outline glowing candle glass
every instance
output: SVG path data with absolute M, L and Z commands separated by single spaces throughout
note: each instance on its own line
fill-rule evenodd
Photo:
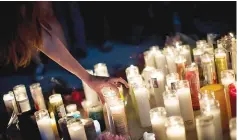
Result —
M 18 111 L 17 108 L 15 101 L 15 99 L 12 91 L 9 91 L 8 94 L 4 94 L 3 96 L 3 100 L 7 111 L 10 117 L 12 115 L 13 111 L 16 111 L 14 110 Z
M 190 46 L 188 45 L 182 45 L 179 54 L 180 52 L 180 55 L 184 56 L 187 61 L 187 65 L 190 65 L 192 62 L 191 54 L 190 50 Z
M 157 50 L 155 54 L 155 58 L 156 66 L 157 69 L 161 69 L 163 71 L 164 75 L 168 74 L 167 63 L 165 55 L 161 52 L 163 51 Z
M 196 128 L 197 132 L 198 140 L 215 140 L 215 128 L 213 122 L 213 117 L 212 115 L 206 116 L 208 115 L 199 115 L 201 116 L 197 116 L 196 119 Z
M 109 77 L 108 69 L 107 68 L 106 64 L 102 63 L 99 63 L 95 65 L 94 66 L 95 75 L 98 76 Z
M 58 119 L 61 118 L 65 116 L 66 116 L 66 112 L 63 102 L 61 95 L 62 94 L 54 94 L 50 96 L 49 99 L 50 104 L 52 107 L 55 115 L 57 115 L 56 120 L 56 121 L 60 120 Z
M 222 48 L 216 48 L 215 51 L 215 62 L 217 70 L 218 81 L 221 82 L 221 71 L 226 70 L 228 69 L 227 60 L 227 58 L 225 50 Z
M 177 56 L 175 60 L 177 72 L 179 75 L 179 79 L 182 80 L 184 79 L 185 69 L 186 65 L 186 61 L 185 57 L 182 56 L 182 55 L 178 55 L 180 56 Z
M 236 140 L 236 132 L 237 134 L 236 125 L 236 118 L 232 118 L 230 121 L 229 125 L 230 131 L 230 136 L 231 140 Z
M 179 101 L 179 100 L 176 94 L 176 91 L 165 91 L 163 94 L 164 103 L 167 114 L 167 116 L 181 116 Z
M 125 71 L 127 79 L 129 79 L 129 77 L 133 77 L 139 75 L 139 70 L 137 66 L 131 65 L 128 67 L 127 67 Z
M 33 83 L 35 84 L 31 84 L 30 87 L 31 94 L 33 98 L 36 110 L 45 109 L 47 109 L 45 103 L 44 98 L 40 84 L 41 83 Z
M 150 76 L 153 70 L 154 72 L 155 68 L 154 67 L 150 67 L 146 66 L 143 70 L 142 72 L 142 76 L 144 80 L 144 83 L 146 87 L 150 92 L 151 90 L 150 84 L 151 86 L 150 81 Z
M 198 66 L 199 74 L 199 78 L 201 82 L 204 78 L 203 77 L 203 71 L 201 65 L 201 58 L 203 54 L 204 53 L 202 49 L 198 48 L 194 48 L 193 51 L 194 61 Z
M 201 60 L 203 73 L 204 78 L 203 85 L 213 84 L 217 83 L 217 79 L 214 60 L 214 55 L 208 54 L 209 53 L 204 53 L 202 56 Z
M 75 119 L 71 119 L 67 122 L 67 126 L 68 130 L 71 140 L 87 140 L 86 134 L 85 132 L 84 125 L 79 121 Z
M 173 117 L 169 117 L 166 123 L 166 129 L 167 139 L 170 140 L 186 140 L 186 136 L 184 124 L 183 119 L 179 116 L 171 116 Z
M 166 76 L 166 81 L 167 85 L 169 88 L 170 89 L 174 90 L 176 88 L 175 85 L 176 82 L 179 81 L 179 77 L 178 73 L 171 73 L 167 75 Z
M 163 52 L 166 57 L 168 70 L 169 70 L 169 73 L 173 73 L 177 72 L 175 61 L 175 57 L 177 56 L 177 52 L 176 54 L 175 48 L 171 47 L 167 47 L 163 49 Z

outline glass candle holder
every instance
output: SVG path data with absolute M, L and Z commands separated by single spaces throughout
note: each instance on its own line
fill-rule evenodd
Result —
M 230 132 L 230 136 L 231 140 L 236 140 L 236 132 L 237 134 L 236 125 L 236 118 L 232 118 L 230 121 L 229 126 Z
M 203 107 L 206 107 L 201 105 L 208 104 L 214 104 L 215 102 L 215 98 L 214 91 L 207 90 L 203 90 L 199 95 L 199 97 L 200 109 L 205 108 Z
M 163 95 L 162 94 L 165 90 L 165 80 L 164 75 L 162 70 L 155 70 L 153 71 L 152 72 L 150 76 L 151 88 L 151 90 L 153 95 L 154 95 L 156 103 L 156 106 L 160 107 L 164 107 Z
M 169 73 L 176 73 L 177 71 L 175 62 L 175 58 L 177 55 L 176 50 L 175 52 L 175 48 L 171 47 L 167 47 L 163 49 L 163 52 L 166 57 L 167 65 Z
M 200 89 L 200 83 L 198 70 L 198 66 L 194 63 L 191 63 L 193 64 L 187 66 L 185 69 L 185 80 L 189 81 L 190 88 L 192 101 L 192 105 L 194 110 L 196 110 L 200 108 L 199 103 L 198 97 L 198 93 Z
M 235 75 L 234 70 L 224 70 L 222 71 L 221 72 L 221 83 L 226 87 L 228 87 L 230 84 L 235 82 Z
M 81 102 L 82 107 L 84 110 L 84 116 L 87 117 L 88 117 L 88 111 L 89 107 L 93 106 L 93 105 L 90 101 L 84 100 Z
M 13 90 L 14 94 L 16 98 L 17 105 L 19 105 L 19 113 L 23 113 L 28 111 L 32 109 L 31 108 L 27 94 L 26 89 L 24 85 L 18 85 L 14 87 Z
M 236 63 L 236 58 L 237 54 L 236 56 L 237 48 L 236 50 L 237 46 L 236 44 L 237 40 L 234 38 L 232 38 L 232 45 L 231 54 L 232 52 L 231 56 L 231 60 L 232 68 L 235 72 L 235 74 L 237 74 L 237 70 L 236 65 L 237 61 Z
M 93 120 L 89 118 L 85 119 L 81 119 L 81 121 L 84 126 L 85 131 L 87 139 L 88 140 L 96 140 L 97 135 L 96 132 L 95 126 Z
M 217 83 L 217 79 L 216 72 L 215 68 L 214 55 L 208 54 L 209 53 L 204 53 L 201 59 L 203 74 L 204 82 L 203 80 L 203 85 L 213 84 Z
M 98 76 L 109 77 L 108 69 L 107 68 L 106 64 L 102 63 L 99 63 L 95 65 L 94 66 L 95 75 Z
M 143 127 L 147 127 L 151 126 L 151 123 L 149 119 L 147 119 L 151 117 L 149 115 L 150 107 L 150 103 L 148 97 L 149 93 L 148 89 L 143 86 L 144 87 L 139 87 L 134 89 L 134 93 L 137 107 L 138 109 L 138 113 L 140 120 L 141 126 Z
M 167 116 L 181 116 L 179 101 L 179 100 L 176 94 L 176 91 L 172 90 L 174 91 L 167 90 L 169 91 L 165 91 L 163 94 L 163 96 L 165 108 L 167 112 Z
M 215 128 L 215 136 L 216 140 L 222 140 L 223 138 L 221 117 L 219 105 L 219 103 L 216 99 L 215 103 L 211 104 L 207 102 L 206 102 L 203 104 L 202 105 L 203 108 L 201 108 L 201 113 L 205 115 L 212 115 L 213 117 L 213 121 Z
M 55 136 L 51 125 L 51 122 L 48 111 L 45 109 L 41 109 L 43 110 L 36 111 L 34 115 L 35 115 L 36 121 L 40 132 L 41 138 L 43 140 L 55 140 Z
M 60 119 L 59 120 L 58 122 L 61 133 L 62 131 L 63 140 L 71 140 L 70 137 L 67 127 L 67 121 L 69 121 L 69 117 L 64 117 Z
M 130 66 L 126 68 L 125 72 L 126 74 L 127 79 L 128 81 L 129 77 L 133 77 L 139 75 L 140 75 L 138 67 L 133 65 L 130 65 Z
M 213 117 L 212 115 L 206 116 L 208 115 L 200 115 L 196 117 L 196 128 L 197 132 L 198 140 L 216 140 L 215 135 L 215 128 L 213 122 Z
M 78 120 L 75 119 L 71 119 L 67 122 L 67 126 L 68 130 L 71 140 L 87 140 L 86 134 L 85 132 L 84 125 Z
M 35 84 L 31 84 L 30 87 L 31 94 L 34 101 L 35 106 L 36 110 L 47 109 L 45 103 L 44 98 L 40 84 L 41 83 L 33 83 Z
M 196 47 L 199 48 L 205 48 L 207 46 L 204 46 L 208 43 L 207 42 L 206 40 L 200 40 L 196 41 Z
M 166 76 L 166 81 L 168 88 L 173 90 L 176 89 L 175 85 L 178 80 L 179 82 L 179 74 L 177 73 L 171 73 L 167 75 Z
M 144 80 L 144 83 L 146 87 L 150 92 L 151 90 L 150 84 L 151 86 L 150 81 L 150 76 L 153 70 L 154 72 L 155 68 L 153 67 L 146 66 L 143 70 L 142 72 L 142 76 Z
M 190 50 L 190 46 L 188 45 L 182 45 L 180 51 L 180 55 L 184 56 L 187 61 L 187 63 L 186 61 L 187 65 L 190 65 L 192 62 L 191 54 Z
M 67 114 L 67 116 L 71 116 L 75 118 L 81 118 L 81 114 L 80 113 L 77 109 L 77 105 L 75 104 L 70 104 L 66 106 Z
M 60 117 L 61 118 L 65 116 L 66 116 L 66 112 L 63 102 L 61 94 L 54 94 L 50 96 L 49 97 L 49 101 L 51 106 L 52 106 L 54 113 L 56 116 L 56 121 L 58 121 Z
M 154 108 L 150 110 L 150 116 L 152 127 L 153 132 L 155 135 L 156 139 L 161 140 L 165 140 L 167 139 L 166 134 L 166 132 L 165 123 L 167 119 L 166 115 L 167 115 L 166 111 L 164 107 L 156 107 L 158 108 Z
M 178 95 L 180 108 L 181 114 L 182 117 L 184 121 L 185 127 L 187 130 L 195 128 L 194 115 L 192 107 L 192 103 L 190 90 L 189 83 L 187 80 L 181 80 L 177 82 L 177 92 L 176 94 Z
M 161 69 L 165 75 L 168 74 L 168 71 L 166 58 L 162 51 L 161 50 L 157 50 L 159 51 L 156 51 L 155 56 L 156 67 L 157 69 Z
M 115 128 L 115 131 L 117 135 L 121 135 L 125 136 L 128 135 L 128 126 L 127 119 L 125 111 L 125 107 L 124 102 L 120 99 L 110 104 L 109 105 L 109 106 L 113 120 Z
M 93 106 L 88 108 L 89 119 L 90 118 L 92 118 L 94 120 L 98 120 L 98 121 L 100 124 L 101 130 L 104 131 L 106 126 L 105 123 L 103 108 L 104 107 L 100 104 Z
M 222 48 L 216 48 L 215 51 L 215 62 L 217 70 L 218 81 L 221 82 L 221 71 L 226 70 L 228 69 L 227 60 L 227 58 L 225 50 Z
M 166 132 L 168 140 L 186 140 L 186 136 L 184 124 L 182 117 L 178 116 L 171 116 L 173 117 L 169 117 L 166 123 Z
M 16 111 L 14 110 L 18 111 L 17 108 L 15 101 L 14 95 L 12 91 L 9 91 L 8 94 L 4 94 L 3 96 L 3 100 L 7 111 L 10 117 L 12 115 L 13 111 Z M 16 113 L 18 113 L 17 111 Z
M 184 79 L 185 69 L 186 65 L 186 61 L 188 60 L 184 59 L 186 58 L 181 55 L 180 55 L 178 56 L 177 56 L 175 60 L 177 72 L 179 75 L 179 79 L 182 80 Z
M 203 71 L 201 65 L 201 58 L 204 53 L 204 51 L 202 49 L 198 48 L 194 48 L 193 51 L 194 61 L 198 66 L 199 74 L 199 78 L 201 82 L 204 78 L 203 75 Z
M 236 99 L 237 101 L 236 94 L 237 82 L 230 84 L 228 87 L 229 96 L 231 108 L 232 117 L 236 117 Z

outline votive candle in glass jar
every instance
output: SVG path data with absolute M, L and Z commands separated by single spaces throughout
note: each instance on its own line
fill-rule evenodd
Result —
M 237 134 L 236 125 L 236 117 L 234 118 L 232 118 L 229 123 L 230 135 L 231 140 L 236 140 L 236 132 Z
M 196 117 L 196 127 L 198 140 L 215 140 L 215 128 L 213 122 L 213 116 L 211 115 L 207 116 L 209 115 L 200 115 Z
M 67 128 L 67 121 L 71 118 L 67 117 L 64 117 L 60 119 L 59 120 L 58 122 L 60 130 L 62 133 L 63 140 L 70 140 L 70 136 Z
M 36 121 L 40 132 L 41 138 L 43 140 L 55 140 L 55 136 L 51 125 L 51 119 L 50 119 L 48 111 L 45 109 L 41 109 L 43 110 L 36 111 L 34 115 L 35 115 Z
M 81 121 L 75 119 L 71 119 L 67 122 L 67 126 L 68 130 L 71 140 L 87 140 L 86 134 L 85 131 L 84 126 Z
M 70 104 L 66 106 L 67 114 L 67 116 L 71 116 L 75 118 L 81 118 L 81 114 L 80 113 L 77 109 L 77 105 L 75 104 Z
M 105 63 L 99 63 L 95 65 L 94 66 L 95 75 L 98 76 L 109 77 L 109 75 L 107 67 Z
M 218 81 L 221 82 L 221 71 L 226 70 L 228 69 L 227 58 L 225 50 L 222 48 L 216 48 L 215 51 L 215 62 L 217 70 Z
M 142 76 L 144 80 L 144 83 L 146 87 L 150 92 L 151 90 L 150 84 L 151 86 L 150 81 L 150 76 L 153 70 L 154 72 L 155 68 L 153 67 L 146 66 L 143 70 L 142 72 Z
M 166 57 L 167 65 L 169 73 L 173 73 L 177 72 L 175 61 L 175 58 L 177 55 L 176 51 L 174 47 L 167 47 L 163 49 L 163 51 Z
M 81 119 L 81 121 L 84 126 L 85 131 L 87 139 L 88 140 L 96 140 L 97 135 L 94 123 L 92 119 L 91 118 L 87 118 L 85 119 Z
M 200 91 L 199 98 L 200 108 L 204 108 L 205 107 L 201 105 L 204 105 L 207 103 L 210 104 L 214 104 L 215 102 L 215 98 L 214 91 L 206 90 L 202 91 Z
M 192 62 L 191 54 L 190 50 L 190 46 L 188 45 L 182 45 L 180 51 L 180 55 L 184 56 L 187 61 L 187 63 L 186 61 L 187 65 L 190 65 Z
M 237 101 L 236 97 L 236 93 L 237 95 L 236 90 L 237 86 L 237 82 L 233 83 L 228 86 L 228 89 L 229 93 L 228 93 L 230 98 L 230 102 L 231 108 L 232 117 L 236 117 L 236 99 Z
M 7 111 L 10 117 L 12 115 L 13 111 L 16 111 L 14 110 L 18 111 L 17 108 L 15 101 L 15 99 L 14 95 L 12 91 L 7 92 L 9 93 L 3 95 L 3 100 Z M 16 113 L 18 113 L 17 111 Z
M 145 66 L 148 66 L 156 68 L 155 58 L 155 54 L 158 50 L 159 52 L 159 47 L 157 46 L 153 46 L 147 51 L 146 51 L 143 53 L 145 62 Z
M 30 87 L 31 94 L 34 101 L 35 106 L 36 110 L 47 109 L 45 103 L 44 98 L 40 84 L 41 83 L 33 83 L 35 84 L 31 84 Z
M 166 134 L 166 132 L 165 123 L 167 119 L 166 114 L 167 114 L 165 108 L 163 107 L 156 107 L 158 108 L 154 108 L 150 110 L 150 116 L 152 127 L 153 133 L 154 133 L 157 140 L 165 140 L 167 139 Z
M 182 55 L 178 55 L 180 56 L 177 56 L 175 60 L 177 72 L 179 75 L 179 79 L 182 80 L 184 79 L 185 70 L 186 64 L 186 60 Z
M 175 85 L 177 81 L 181 80 L 179 78 L 179 74 L 177 73 L 171 73 L 167 75 L 166 76 L 166 81 L 168 88 L 173 90 L 176 89 Z
M 184 124 L 182 117 L 178 116 L 171 116 L 173 117 L 169 117 L 166 123 L 166 129 L 167 139 L 170 140 L 186 140 L 186 136 Z
M 163 71 L 164 75 L 167 75 L 168 73 L 167 63 L 166 58 L 162 51 L 161 50 L 157 50 L 155 54 L 155 58 L 156 66 L 157 69 L 161 69 Z
M 203 54 L 204 53 L 202 49 L 198 48 L 194 48 L 193 50 L 194 62 L 198 65 L 199 75 L 200 82 L 202 82 L 204 80 L 202 67 L 201 66 L 201 58 Z
M 133 65 L 130 65 L 130 66 L 126 68 L 125 72 L 126 74 L 127 80 L 131 77 L 133 77 L 139 75 L 140 75 L 138 67 Z
M 16 101 L 19 106 L 19 113 L 23 113 L 28 111 L 32 109 L 31 108 L 29 100 L 27 94 L 26 89 L 24 85 L 18 85 L 14 87 L 13 90 L 14 94 L 16 98 Z
M 163 94 L 164 103 L 167 114 L 167 116 L 181 116 L 179 101 L 178 96 L 177 98 L 176 91 L 174 90 L 172 91 L 170 90 L 166 91 Z
M 199 103 L 198 97 L 198 93 L 200 89 L 200 83 L 199 78 L 198 67 L 195 63 L 191 63 L 193 64 L 187 66 L 185 69 L 185 80 L 189 81 L 190 88 L 192 101 L 192 105 L 194 110 L 196 110 L 200 108 Z
M 237 62 L 236 61 L 237 53 L 236 55 L 237 49 L 236 50 L 237 46 L 236 44 L 237 40 L 234 38 L 232 38 L 232 46 L 231 53 L 232 51 L 231 59 L 232 63 L 231 61 L 232 67 L 232 68 L 235 72 L 236 75 L 237 73 L 237 69 L 236 64 Z
M 177 82 L 177 94 L 179 99 L 179 103 L 180 107 L 181 115 L 184 121 L 185 127 L 187 130 L 194 129 L 195 127 L 194 117 L 194 113 L 192 107 L 191 92 L 190 94 L 189 82 L 186 80 L 181 80 Z
M 61 94 L 54 94 L 50 96 L 49 95 L 49 100 L 50 104 L 52 107 L 55 115 L 57 115 L 56 120 L 56 121 L 60 120 L 58 119 L 61 118 L 65 116 L 66 116 L 66 110 L 64 106 Z

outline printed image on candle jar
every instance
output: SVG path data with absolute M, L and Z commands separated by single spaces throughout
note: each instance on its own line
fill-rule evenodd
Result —
M 86 134 L 85 131 L 84 126 L 81 121 L 75 119 L 71 119 L 67 122 L 67 126 L 71 140 L 87 140 Z
M 176 94 L 176 91 L 165 91 L 163 94 L 164 103 L 167 114 L 167 116 L 181 116 L 179 101 L 179 100 Z
M 231 119 L 229 124 L 230 132 L 230 136 L 231 140 L 236 140 L 236 132 L 237 134 L 236 125 L 236 117 Z
M 150 88 L 151 85 L 150 76 L 153 70 L 154 72 L 155 68 L 153 67 L 146 66 L 143 70 L 142 72 L 142 76 L 144 80 L 144 83 L 146 87 L 150 92 L 151 90 L 151 86 Z
M 167 75 L 166 76 L 166 81 L 167 85 L 170 90 L 174 90 L 177 88 L 175 86 L 177 81 L 179 81 L 179 77 L 178 73 L 171 73 Z
M 196 128 L 197 132 L 198 140 L 216 140 L 215 135 L 215 128 L 213 122 L 213 116 L 211 115 L 208 116 L 204 115 L 199 115 L 201 116 L 197 116 L 196 119 Z
M 184 124 L 182 117 L 178 116 L 171 116 L 173 117 L 169 117 L 166 123 L 166 131 L 167 139 L 170 140 L 186 140 L 186 136 Z

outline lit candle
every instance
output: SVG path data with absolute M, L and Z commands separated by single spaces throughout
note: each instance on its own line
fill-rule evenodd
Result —
M 104 131 L 106 126 L 105 125 L 105 121 L 104 117 L 103 106 L 101 104 L 97 104 L 99 105 L 92 106 L 88 108 L 88 117 L 94 119 L 92 120 L 97 120 L 100 124 L 101 130 Z
M 193 50 L 194 62 L 198 65 L 199 75 L 200 82 L 202 82 L 204 80 L 202 67 L 201 64 L 201 58 L 203 54 L 204 53 L 202 49 L 198 48 L 194 48 Z
M 175 48 L 169 47 L 165 48 L 164 49 L 164 53 L 166 57 L 168 70 L 169 70 L 169 73 L 173 73 L 177 72 L 175 61 L 176 53 Z
M 236 81 L 233 85 L 233 83 L 228 86 L 228 89 L 229 93 L 228 93 L 230 98 L 230 102 L 231 108 L 232 117 L 236 117 L 236 99 L 237 101 L 236 97 L 236 93 L 237 83 Z
M 179 77 L 178 73 L 171 73 L 167 75 L 166 76 L 166 81 L 167 85 L 169 88 L 170 89 L 174 90 L 175 88 L 175 84 L 178 80 L 179 82 Z
M 162 95 L 165 90 L 165 88 L 164 75 L 162 70 L 154 70 L 153 72 L 152 70 L 151 77 L 151 85 L 152 93 L 154 94 L 156 103 L 156 106 L 160 107 L 164 107 L 163 95 Z
M 125 136 L 128 135 L 128 127 L 127 118 L 125 112 L 125 106 L 123 101 L 119 99 L 119 100 L 114 101 L 114 102 L 109 104 L 110 109 L 112 118 L 113 118 L 114 125 L 115 127 L 115 131 L 117 135 L 121 135 Z
M 51 125 L 51 121 L 47 110 L 45 109 L 41 109 L 43 110 L 36 111 L 35 114 L 36 121 L 40 132 L 41 138 L 43 140 L 55 140 L 55 136 Z
M 222 48 L 216 48 L 215 51 L 215 62 L 217 70 L 218 81 L 221 82 L 221 71 L 226 70 L 228 69 L 227 60 L 226 54 L 224 49 Z
M 88 117 L 88 108 L 92 106 L 93 106 L 91 102 L 86 100 L 83 100 L 81 103 L 82 106 L 84 110 L 84 116 L 87 117 Z
M 204 108 L 201 108 L 201 113 L 205 115 L 212 115 L 213 117 L 213 121 L 215 128 L 215 137 L 216 139 L 214 140 L 223 140 L 222 127 L 221 121 L 221 117 L 219 105 L 218 101 L 214 101 L 216 102 L 214 103 L 205 102 L 202 106 Z
M 72 119 L 67 122 L 67 126 L 71 140 L 87 140 L 86 134 L 85 131 L 84 126 L 81 122 L 76 120 L 77 119 Z
M 214 52 L 213 46 L 209 45 L 206 41 L 207 40 L 200 40 L 196 42 L 197 44 L 197 48 L 198 48 L 202 49 L 204 52 L 210 53 L 208 54 L 213 54 Z
M 14 108 L 17 109 L 14 96 L 12 91 L 9 91 L 8 94 L 4 94 L 3 96 L 3 100 L 7 111 L 9 115 L 10 116 L 11 116 L 14 110 Z
M 156 66 L 157 69 L 161 69 L 163 71 L 164 75 L 167 75 L 168 74 L 167 63 L 165 55 L 161 52 L 163 51 L 157 50 L 155 54 L 155 58 Z
M 106 64 L 102 63 L 99 63 L 95 65 L 94 66 L 95 75 L 98 76 L 109 77 L 108 69 L 107 68 Z
M 184 56 L 187 61 L 187 65 L 190 65 L 192 62 L 191 54 L 190 50 L 190 46 L 188 45 L 182 45 L 179 53 L 183 56 Z
M 23 113 L 28 111 L 31 110 L 30 104 L 29 101 L 27 94 L 26 89 L 24 85 L 18 85 L 13 88 L 14 94 L 16 98 L 17 104 L 18 104 L 20 108 L 20 112 L 18 113 Z
M 237 74 L 237 70 L 236 65 L 237 61 L 236 63 L 236 57 L 237 57 L 236 53 L 237 49 L 236 51 L 237 46 L 236 43 L 237 40 L 234 38 L 232 38 L 232 46 L 231 53 L 232 51 L 231 59 L 232 61 L 231 65 L 232 63 L 232 68 L 235 72 L 235 74 Z
M 41 83 L 33 83 L 35 84 L 31 84 L 30 87 L 31 94 L 33 98 L 36 110 L 47 109 L 45 103 L 44 98 L 40 84 Z
M 176 94 L 176 91 L 172 90 L 174 91 L 165 91 L 163 95 L 165 108 L 167 113 L 167 116 L 181 116 L 179 101 L 179 100 Z
M 81 117 L 80 113 L 77 109 L 77 105 L 75 104 L 70 104 L 66 106 L 67 114 L 68 112 L 67 116 L 73 116 L 75 118 L 80 118 Z
M 185 80 L 188 80 L 189 82 L 191 94 L 192 102 L 193 109 L 195 110 L 199 109 L 198 93 L 200 89 L 200 83 L 199 78 L 198 67 L 195 63 L 191 63 L 193 64 L 187 66 L 185 70 Z
M 59 133 L 58 129 L 59 125 L 58 127 L 55 119 L 55 117 L 56 117 L 53 112 L 50 112 L 50 118 L 51 116 L 50 122 L 51 120 L 51 126 L 53 130 L 54 134 L 57 138 L 59 137 Z
M 137 66 L 131 65 L 130 66 L 126 68 L 125 72 L 126 74 L 127 80 L 131 77 L 138 76 L 136 75 L 141 75 L 139 74 L 139 70 Z
M 199 115 L 201 116 L 197 116 L 196 119 L 196 128 L 197 132 L 198 140 L 216 140 L 215 137 L 215 128 L 213 122 L 213 117 L 212 115 L 206 116 L 208 115 Z
M 166 132 L 168 140 L 186 140 L 186 136 L 184 124 L 183 119 L 179 116 L 171 116 L 173 117 L 169 117 L 167 122 L 166 125 Z
M 204 82 L 203 80 L 203 85 L 213 84 L 217 83 L 217 79 L 214 60 L 214 55 L 208 54 L 209 53 L 204 53 L 202 56 L 201 60 L 204 79 L 203 78 Z
M 147 118 L 150 118 L 149 113 L 150 109 L 150 105 L 148 97 L 149 91 L 144 87 L 139 87 L 134 89 L 134 93 L 138 109 L 139 119 L 140 117 L 140 122 L 142 127 L 147 127 L 151 126 L 151 124 L 150 119 Z
M 191 129 L 195 128 L 194 115 L 192 107 L 191 92 L 190 94 L 189 82 L 186 80 L 180 80 L 179 82 L 178 80 L 177 87 L 177 93 L 179 100 L 180 109 L 182 118 L 183 118 L 186 129 Z
M 231 140 L 236 140 L 236 132 L 237 134 L 236 125 L 236 118 L 233 118 L 231 119 L 229 124 L 231 125 L 229 125 L 230 131 L 230 136 Z
M 59 119 L 58 123 L 60 128 L 61 133 L 62 131 L 63 140 L 70 140 L 70 136 L 67 128 L 67 124 L 68 118 L 66 117 L 62 117 L 64 118 Z
M 82 82 L 85 95 L 86 100 L 92 103 L 93 104 L 98 104 L 99 100 L 97 93 L 92 89 L 84 82 Z M 87 70 L 88 73 L 92 75 L 93 75 L 93 71 L 91 70 Z
M 85 119 L 81 119 L 81 121 L 84 126 L 85 131 L 87 139 L 88 140 L 96 140 L 97 135 L 96 132 L 93 120 L 89 118 Z
M 186 64 L 186 60 L 183 56 L 179 55 L 180 56 L 177 56 L 175 60 L 177 72 L 179 75 L 179 79 L 182 80 L 184 79 L 185 70 Z
M 151 90 L 150 84 L 151 86 L 150 81 L 150 76 L 153 70 L 154 72 L 155 68 L 153 67 L 146 66 L 143 70 L 142 72 L 142 76 L 144 80 L 144 82 L 146 86 L 146 87 L 150 92 Z
M 144 53 L 145 66 L 148 66 L 156 68 L 155 55 L 158 50 L 159 52 L 159 47 L 157 46 L 152 46 L 149 50 L 144 52 L 143 55 Z
M 66 112 L 63 102 L 61 95 L 62 94 L 54 94 L 50 96 L 49 95 L 49 99 L 50 105 L 52 106 L 54 113 L 58 116 L 56 117 L 60 117 L 58 119 L 63 117 L 66 116 Z
M 201 91 L 199 95 L 199 98 L 200 108 L 203 108 L 206 107 L 201 105 L 205 105 L 207 103 L 211 104 L 215 103 L 215 98 L 214 91 L 204 90 L 205 91 Z
M 166 135 L 166 131 L 165 124 L 167 118 L 166 117 L 166 113 L 167 115 L 165 108 L 163 107 L 156 107 L 158 108 L 154 108 L 150 110 L 150 116 L 152 127 L 153 133 L 154 133 L 157 140 L 165 140 L 167 139 Z

